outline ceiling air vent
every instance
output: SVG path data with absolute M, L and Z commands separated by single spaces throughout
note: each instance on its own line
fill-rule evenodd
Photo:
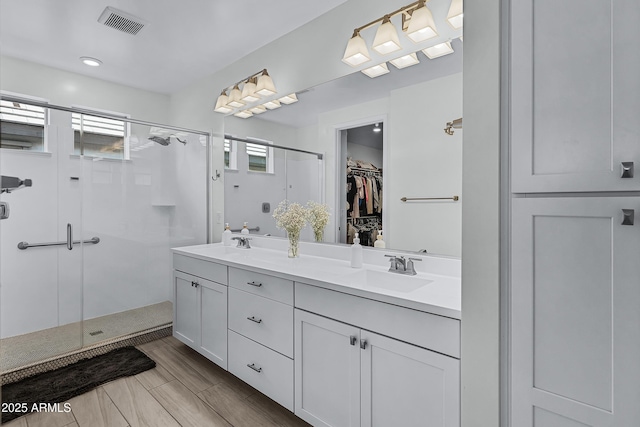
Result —
M 147 22 L 137 17 L 123 11 L 110 7 L 106 7 L 99 18 L 98 22 L 115 29 L 130 34 L 135 35 L 144 28 Z

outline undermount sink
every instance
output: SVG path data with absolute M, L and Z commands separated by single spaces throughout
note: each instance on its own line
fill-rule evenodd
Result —
M 383 271 L 371 270 L 362 270 L 351 275 L 353 284 L 365 287 L 370 287 L 404 293 L 414 292 L 434 281 L 415 276 L 405 275 Z

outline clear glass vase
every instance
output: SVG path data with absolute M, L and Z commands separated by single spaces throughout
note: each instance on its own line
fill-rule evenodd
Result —
M 321 230 L 314 230 L 314 235 L 316 243 L 317 242 L 323 242 L 324 238 L 324 229 L 319 229 Z
M 291 231 L 287 231 L 289 241 L 288 256 L 290 258 L 295 258 L 299 256 L 299 244 L 300 230 L 293 230 Z

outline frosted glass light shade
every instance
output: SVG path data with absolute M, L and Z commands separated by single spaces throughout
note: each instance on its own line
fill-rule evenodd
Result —
M 249 104 L 259 100 L 260 96 L 256 92 L 257 84 L 256 86 L 256 81 L 255 77 L 250 79 L 245 84 L 242 91 L 241 100 Z
M 400 69 L 413 65 L 420 63 L 415 52 L 389 61 L 392 64 L 397 68 Z
M 389 15 L 384 17 L 382 25 L 377 30 L 372 46 L 375 51 L 383 55 L 391 53 L 401 49 L 401 45 L 399 39 L 396 28 L 390 21 Z
M 433 59 L 449 54 L 453 53 L 454 51 L 452 47 L 450 42 L 444 42 L 428 48 L 421 50 L 428 58 Z
M 236 84 L 231 91 L 229 95 L 228 103 L 227 105 L 234 108 L 239 108 L 244 106 L 246 104 L 241 99 L 242 94 L 239 88 L 238 84 Z
M 243 110 L 234 114 L 234 116 L 241 118 L 248 118 L 254 115 L 253 114 L 251 111 L 247 110 Z
M 257 81 L 257 85 L 255 93 L 261 96 L 267 96 L 272 95 L 276 93 L 276 89 L 272 79 L 268 74 L 265 69 L 262 74 Z
M 365 42 L 363 38 L 356 32 L 349 41 L 346 48 L 342 61 L 351 66 L 355 67 L 370 60 L 371 59 Z
M 256 105 L 248 110 L 254 114 L 260 114 L 265 112 L 267 108 L 262 105 Z
M 431 12 L 425 5 L 417 9 L 412 13 L 407 30 L 407 35 L 413 42 L 418 43 L 437 36 L 438 35 L 435 23 Z
M 298 99 L 295 93 L 293 93 L 291 94 L 278 99 L 281 103 L 287 104 L 291 104 L 296 102 L 299 100 Z
M 276 100 L 272 100 L 263 104 L 263 106 L 270 110 L 271 110 L 282 107 L 280 101 Z
M 226 104 L 228 104 L 228 97 L 225 92 L 226 91 L 222 91 L 222 92 L 217 99 L 216 104 L 214 108 L 214 111 L 220 113 L 225 114 L 229 113 L 234 110 Z
M 362 74 L 363 73 L 371 78 L 374 78 L 384 74 L 389 73 L 389 71 L 388 67 L 386 63 L 382 63 L 366 69 L 362 70 Z
M 460 29 L 463 25 L 463 0 L 452 0 L 447 17 L 447 22 L 448 20 L 449 25 L 455 29 Z

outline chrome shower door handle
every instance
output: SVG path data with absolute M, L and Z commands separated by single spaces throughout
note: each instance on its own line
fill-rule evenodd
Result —
M 72 250 L 73 248 L 73 237 L 72 226 L 69 222 L 67 225 L 67 248 L 68 250 Z

